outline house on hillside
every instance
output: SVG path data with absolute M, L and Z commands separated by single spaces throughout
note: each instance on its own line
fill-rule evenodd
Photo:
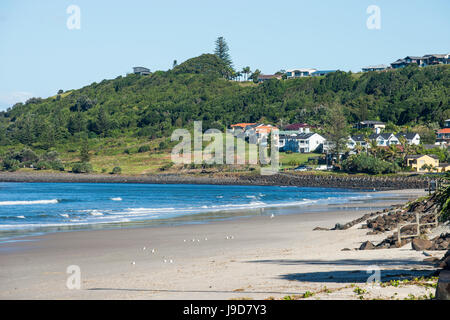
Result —
M 358 145 L 364 148 L 370 147 L 369 146 L 364 135 L 354 135 L 348 138 L 347 147 L 351 150 L 353 150 Z
M 437 131 L 437 136 L 436 143 L 439 144 L 445 143 L 446 144 L 450 144 L 450 128 L 444 128 Z
M 244 127 L 244 138 L 249 140 L 248 141 L 251 143 L 261 143 L 265 137 L 267 139 L 270 133 L 274 131 L 278 131 L 278 128 L 272 125 L 268 124 L 250 124 Z
M 281 74 L 267 75 L 260 74 L 257 79 L 259 83 L 261 83 L 268 80 L 275 79 L 280 80 L 282 79 L 282 75 Z
M 396 62 L 391 63 L 391 67 L 394 69 L 402 68 L 406 66 L 407 64 L 404 59 L 399 59 L 395 61 Z
M 322 147 L 326 140 L 325 138 L 318 134 L 310 132 L 310 133 L 280 134 L 279 137 L 279 141 L 280 151 L 289 151 L 299 153 L 308 153 L 313 152 Z
M 238 124 L 234 124 L 230 125 L 230 131 L 234 134 L 241 133 L 239 132 L 244 132 L 245 128 L 252 125 L 256 125 L 256 123 L 236 123 Z
M 299 134 L 299 132 L 294 130 L 283 130 L 279 131 L 279 144 L 278 144 L 281 151 L 283 149 L 285 145 L 287 140 L 291 138 L 293 139 L 295 136 Z
M 363 67 L 362 70 L 363 72 L 376 71 L 383 71 L 389 69 L 389 66 L 382 64 L 378 65 Z
M 423 56 L 424 60 L 425 58 L 425 65 L 432 65 L 445 64 L 449 64 L 449 54 L 428 54 Z
M 439 167 L 439 160 L 437 156 L 433 155 L 410 155 L 405 158 L 406 164 L 407 167 L 411 167 L 414 171 L 419 172 L 426 172 L 430 170 L 426 167 L 435 169 L 430 169 L 436 171 L 440 170 Z
M 379 134 L 383 130 L 384 130 L 386 126 L 385 123 L 384 123 L 380 121 L 368 120 L 364 120 L 366 121 L 361 121 L 355 124 L 354 127 L 357 129 L 363 129 L 368 128 L 372 129 L 375 133 Z
M 338 70 L 318 70 L 313 72 L 312 71 L 311 76 L 326 76 L 327 74 L 336 72 Z
M 420 135 L 417 133 L 400 133 L 396 134 L 396 136 L 400 141 L 400 137 L 401 137 L 405 138 L 408 144 L 411 145 L 419 145 L 420 143 Z
M 139 75 L 149 75 L 151 73 L 150 70 L 150 69 L 143 67 L 133 67 L 133 73 Z
M 398 138 L 392 133 L 382 133 L 380 134 L 371 134 L 369 137 L 370 140 L 372 140 L 376 141 L 378 147 L 379 146 L 387 146 L 400 144 L 400 142 Z
M 309 133 L 313 127 L 313 126 L 310 125 L 306 123 L 295 123 L 293 124 L 285 125 L 284 130 L 289 131 L 296 131 L 302 133 Z
M 408 56 L 403 59 L 399 59 L 391 64 L 392 68 L 395 69 L 401 68 L 411 64 L 416 64 L 420 67 L 428 66 L 430 65 L 445 64 L 449 64 L 449 54 L 426 54 L 428 55 L 420 56 Z
M 311 68 L 299 68 L 297 69 L 291 69 L 286 71 L 286 75 L 287 79 L 298 78 L 303 77 L 307 77 L 313 75 L 311 74 L 317 71 L 317 69 Z

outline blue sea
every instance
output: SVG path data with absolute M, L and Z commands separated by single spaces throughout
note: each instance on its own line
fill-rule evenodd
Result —
M 267 215 L 289 213 L 300 213 L 308 208 L 319 205 L 342 204 L 358 201 L 375 201 L 384 194 L 362 192 L 342 189 L 268 186 L 237 186 L 170 184 L 166 185 L 156 184 L 132 184 L 108 183 L 104 184 L 90 183 L 0 183 L 0 238 L 4 238 L 12 235 L 95 228 L 100 228 L 129 225 L 172 223 L 200 223 L 213 219 L 227 219 L 251 215 Z M 292 210 L 280 210 L 287 207 Z

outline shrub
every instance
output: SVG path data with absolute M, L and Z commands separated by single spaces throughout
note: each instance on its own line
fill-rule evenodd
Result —
M 16 159 L 20 161 L 21 162 L 33 162 L 38 160 L 38 157 L 35 152 L 30 149 L 26 148 L 24 149 L 18 153 Z
M 36 169 L 39 170 L 45 170 L 52 169 L 52 167 L 50 163 L 46 161 L 41 161 L 43 160 L 39 161 L 36 165 Z
M 57 159 L 55 160 L 50 162 L 51 169 L 55 170 L 64 171 L 64 166 L 61 160 Z
M 129 150 L 128 148 L 124 150 L 124 153 L 127 154 L 131 154 L 130 148 Z
M 381 174 L 394 173 L 400 170 L 398 164 L 385 161 L 366 154 L 361 154 L 357 155 L 353 155 L 343 161 L 342 166 L 343 170 L 347 172 L 354 173 L 361 172 L 359 173 L 377 174 Z
M 120 174 L 122 171 L 121 167 L 114 167 L 111 173 L 112 174 Z
M 79 163 L 75 163 L 72 168 L 72 172 L 75 173 L 89 173 L 93 171 L 92 165 L 89 163 L 85 162 L 81 162 Z
M 3 171 L 17 171 L 19 168 L 20 162 L 15 159 L 7 158 L 2 161 L 2 166 L 1 166 Z
M 141 153 L 148 152 L 150 151 L 150 147 L 148 145 L 144 145 L 140 147 L 139 146 L 138 152 Z
M 48 152 L 44 154 L 41 158 L 41 160 L 50 161 L 59 161 L 59 153 L 56 151 L 48 151 Z
M 166 148 L 167 148 L 167 143 L 164 141 L 163 141 L 159 143 L 159 149 L 162 150 Z

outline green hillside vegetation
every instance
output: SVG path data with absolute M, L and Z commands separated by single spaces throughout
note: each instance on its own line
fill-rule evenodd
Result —
M 193 129 L 193 121 L 203 120 L 203 129 L 217 128 L 222 131 L 232 123 L 243 122 L 263 122 L 278 125 L 296 122 L 307 122 L 314 125 L 323 126 L 330 108 L 337 104 L 342 105 L 348 123 L 367 119 L 388 122 L 388 127 L 420 131 L 431 143 L 434 138 L 434 128 L 441 126 L 444 120 L 450 118 L 449 98 L 450 66 L 436 66 L 421 68 L 410 66 L 406 68 L 384 72 L 370 72 L 357 75 L 339 71 L 323 77 L 312 77 L 289 80 L 271 80 L 258 85 L 227 80 L 233 70 L 215 55 L 205 54 L 185 62 L 166 72 L 158 71 L 146 76 L 131 74 L 111 80 L 106 80 L 48 98 L 31 98 L 25 104 L 19 103 L 4 112 L 0 112 L 0 155 L 3 159 L 13 149 L 18 151 L 26 147 L 41 155 L 53 150 L 57 151 L 66 167 L 79 160 L 79 154 L 83 141 L 87 141 L 91 155 L 90 160 L 95 172 L 109 172 L 115 167 L 121 167 L 123 173 L 146 173 L 170 166 L 170 136 L 175 128 Z M 141 145 L 149 145 L 148 151 L 138 152 Z

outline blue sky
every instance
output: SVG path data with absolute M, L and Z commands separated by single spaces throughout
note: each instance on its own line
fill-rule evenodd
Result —
M 421 1 L 415 0 L 325 0 L 317 1 L 295 0 L 244 0 L 189 0 L 130 0 L 126 1 L 84 0 L 0 0 L 0 111 L 32 96 L 46 97 L 53 95 L 60 89 L 66 90 L 79 88 L 92 83 L 126 74 L 134 66 L 145 66 L 153 70 L 168 70 L 175 58 L 179 62 L 204 53 L 213 52 L 215 38 L 224 36 L 229 45 L 234 65 L 239 69 L 248 65 L 267 74 L 294 67 L 309 67 L 358 71 L 364 66 L 391 62 L 409 55 L 421 55 L 429 53 L 448 53 L 450 49 L 450 0 Z M 377 5 L 381 10 L 381 30 L 369 30 L 365 24 L 369 16 L 365 11 L 369 5 Z M 65 24 L 70 15 L 65 12 L 71 4 L 79 6 L 81 13 L 81 30 L 69 30 Z

